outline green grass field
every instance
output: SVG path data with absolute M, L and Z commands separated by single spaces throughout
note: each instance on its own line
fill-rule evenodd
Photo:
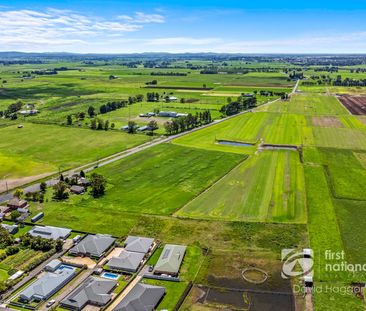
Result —
M 113 219 L 114 216 L 124 212 L 141 214 L 142 213 L 162 215 L 167 215 L 171 214 L 208 187 L 229 170 L 243 160 L 245 156 L 234 154 L 200 150 L 192 148 L 186 148 L 169 144 L 165 144 L 151 148 L 109 165 L 96 170 L 108 178 L 108 184 L 106 195 L 98 199 L 94 199 L 88 195 L 78 196 L 73 196 L 66 202 L 47 202 L 44 207 L 47 222 L 63 224 L 71 227 L 75 226 L 87 229 L 91 222 L 102 222 L 107 220 L 116 225 L 119 221 L 118 217 Z
M 93 131 L 91 130 L 38 124 L 26 123 L 23 128 L 18 129 L 16 125 L 0 128 L 0 135 L 2 135 L 2 139 L 0 143 L 1 154 L 0 159 L 0 175 L 5 175 L 10 174 L 9 178 L 36 175 L 47 172 L 57 172 L 59 167 L 63 170 L 87 163 L 96 161 L 97 159 L 132 147 L 147 141 L 149 137 L 145 135 L 131 135 L 115 131 Z
M 330 115 L 334 116 L 339 115 L 345 115 L 349 114 L 346 109 L 335 97 L 331 96 L 315 94 L 297 94 L 288 101 L 279 101 L 269 106 L 261 108 L 262 110 L 270 112 L 274 112 L 295 114 L 316 115 Z
M 315 286 L 348 286 L 353 282 L 364 282 L 366 273 L 328 272 L 325 251 L 344 251 L 347 262 L 363 264 L 366 260 L 363 232 L 366 207 L 365 185 L 366 181 L 366 117 L 350 115 L 334 95 L 338 93 L 365 93 L 365 88 L 299 84 L 301 92 L 284 101 L 261 105 L 278 97 L 257 95 L 259 107 L 249 112 L 179 138 L 168 144 L 158 145 L 96 170 L 108 179 L 106 194 L 97 200 L 88 195 L 72 196 L 64 202 L 54 202 L 49 188 L 44 204 L 31 203 L 32 215 L 44 210 L 46 216 L 39 223 L 119 236 L 130 234 L 153 237 L 163 242 L 189 245 L 181 271 L 181 283 L 145 280 L 166 287 L 167 293 L 158 308 L 172 310 L 189 281 L 212 286 L 210 277 L 226 278 L 229 285 L 241 279 L 241 269 L 247 264 L 264 267 L 272 272 L 281 268 L 280 255 L 283 248 L 313 248 L 315 255 Z M 93 131 L 88 128 L 90 120 L 87 116 L 80 126 L 62 127 L 67 115 L 72 114 L 75 123 L 77 114 L 93 106 L 98 110 L 101 104 L 149 92 L 177 96 L 178 102 L 136 103 L 98 117 L 115 123 L 117 129 L 132 120 L 143 126 L 150 120 L 137 116 L 155 109 L 194 113 L 209 109 L 214 119 L 221 119 L 220 109 L 229 96 L 233 101 L 242 93 L 258 91 L 290 92 L 294 84 L 280 68 L 297 67 L 291 64 L 269 63 L 277 68 L 275 72 L 252 72 L 245 74 L 199 74 L 200 69 L 186 68 L 186 61 L 172 61 L 172 68 L 131 68 L 111 62 L 97 61 L 93 64 L 71 62 L 61 64 L 73 69 L 49 76 L 38 76 L 34 79 L 21 79 L 18 72 L 57 66 L 53 64 L 37 64 L 2 66 L 0 70 L 1 77 L 7 80 L 0 91 L 0 109 L 20 99 L 25 103 L 34 103 L 41 113 L 33 117 L 19 117 L 17 121 L 0 120 L 0 178 L 10 173 L 10 178 L 21 178 L 70 168 L 137 145 L 150 139 L 145 135 L 129 135 L 120 131 Z M 362 300 L 350 295 L 316 292 L 313 297 L 316 310 L 360 310 L 364 308 Z M 24 250 L 0 263 L 0 279 L 6 279 L 8 268 L 22 268 L 22 262 L 38 255 Z M 257 150 L 262 142 L 272 144 L 287 144 L 299 146 L 304 153 L 286 150 Z M 251 68 L 268 67 L 267 63 L 244 62 L 229 61 L 220 71 L 230 70 L 236 66 Z M 338 68 L 343 77 L 361 78 L 366 74 L 349 73 L 349 68 Z M 242 147 L 218 144 L 222 140 L 250 143 L 250 146 Z M 321 74 L 334 76 L 338 73 L 318 72 L 311 66 L 304 71 L 306 76 Z M 151 71 L 162 73 L 172 71 L 186 74 L 186 76 L 152 76 Z M 199 66 L 214 65 L 220 63 L 192 60 L 192 64 Z M 200 305 L 193 304 L 198 311 L 224 307 Z M 167 119 L 158 118 L 159 135 L 164 133 L 163 124 Z M 157 88 L 146 88 L 146 82 L 157 79 Z M 159 248 L 148 263 L 155 263 L 160 253 Z M 109 75 L 117 75 L 118 79 L 110 80 Z M 22 130 L 15 126 L 20 123 L 25 126 Z M 190 103 L 180 103 L 182 97 Z M 269 284 L 277 284 L 271 277 Z
M 299 157 L 296 152 L 276 151 L 265 151 L 258 155 L 254 155 L 241 164 L 208 190 L 193 200 L 177 213 L 178 216 L 201 218 L 212 218 L 230 220 L 286 222 L 293 222 L 306 223 L 306 217 L 304 179 L 302 167 L 299 162 Z

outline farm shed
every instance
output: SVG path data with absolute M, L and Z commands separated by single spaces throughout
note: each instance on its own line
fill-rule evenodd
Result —
M 31 236 L 36 237 L 38 236 L 47 239 L 51 239 L 55 240 L 60 239 L 65 239 L 71 234 L 71 230 L 66 228 L 55 227 L 51 226 L 35 226 L 30 230 L 28 232 Z
M 18 231 L 19 230 L 17 225 L 11 225 L 5 224 L 1 224 L 1 226 L 5 229 L 11 234 L 16 234 Z
M 44 215 L 44 214 L 45 213 L 41 212 L 39 213 L 33 217 L 31 218 L 31 222 L 36 222 L 45 216 Z

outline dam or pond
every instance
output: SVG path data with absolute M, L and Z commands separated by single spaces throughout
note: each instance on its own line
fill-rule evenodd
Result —
M 254 146 L 254 144 L 241 142 L 232 141 L 224 140 L 218 140 L 218 142 L 217 143 L 221 145 L 228 145 L 232 146 L 247 147 Z

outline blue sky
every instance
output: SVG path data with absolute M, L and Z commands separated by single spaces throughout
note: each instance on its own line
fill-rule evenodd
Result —
M 0 51 L 52 52 L 107 53 L 152 52 L 192 52 L 267 53 L 366 53 L 366 1 L 357 0 L 343 1 L 234 1 L 230 0 L 220 1 L 172 1 L 164 1 L 72 0 L 18 0 L 6 1 L 0 0 Z

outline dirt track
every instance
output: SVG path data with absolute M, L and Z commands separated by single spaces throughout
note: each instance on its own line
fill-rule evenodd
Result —
M 338 97 L 341 103 L 354 115 L 366 115 L 366 97 L 364 96 L 354 96 L 344 95 Z

